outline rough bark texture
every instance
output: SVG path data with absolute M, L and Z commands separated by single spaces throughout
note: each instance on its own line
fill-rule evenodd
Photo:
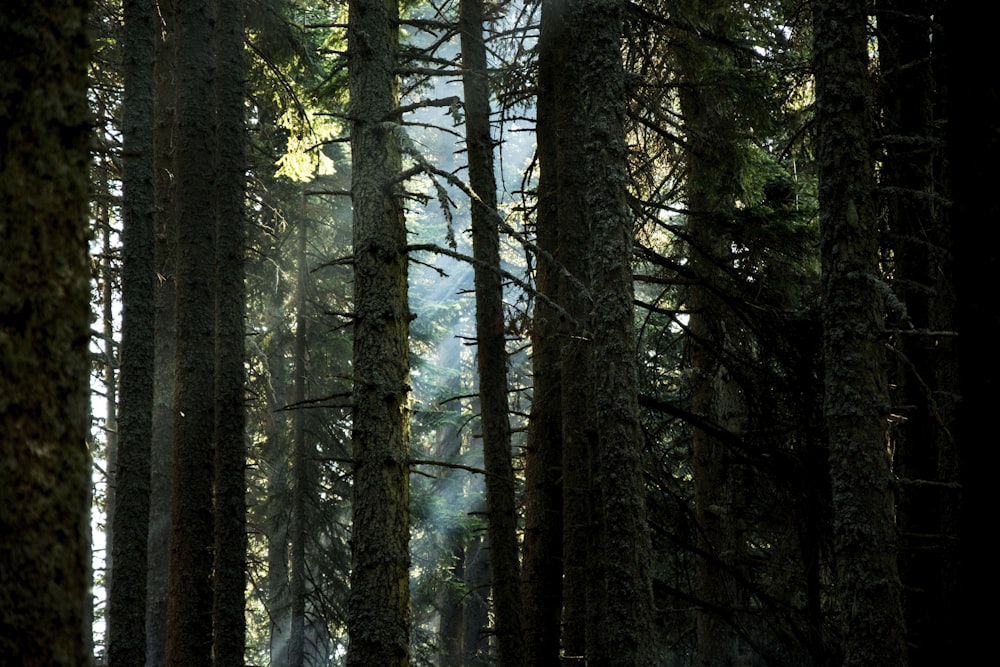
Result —
M 460 26 L 469 182 L 474 196 L 471 217 L 476 305 L 477 359 L 484 458 L 495 636 L 497 644 L 497 666 L 502 667 L 522 667 L 524 660 L 524 643 L 517 528 L 517 515 L 507 392 L 507 360 L 496 202 L 496 189 L 490 121 L 489 85 L 483 32 L 484 10 L 482 0 L 460 0 Z
M 206 667 L 211 664 L 213 591 L 212 577 L 214 533 L 213 508 L 214 366 L 214 283 L 215 239 L 213 150 L 215 143 L 213 80 L 213 60 L 210 48 L 212 21 L 207 4 L 196 0 L 179 0 L 176 4 L 175 62 L 176 68 L 174 177 L 177 203 L 176 350 L 174 413 L 174 470 L 168 606 L 168 664 L 174 667 Z
M 154 367 L 155 190 L 154 185 L 154 63 L 155 43 L 154 2 L 150 0 L 124 1 L 124 21 L 123 49 L 124 67 L 122 186 L 123 190 L 121 394 L 117 464 L 114 468 L 116 497 L 112 518 L 111 558 L 120 566 L 109 587 L 107 663 L 112 667 L 144 664 L 146 651 L 147 543 L 148 539 Z
M 580 16 L 575 3 L 559 0 L 550 7 L 552 18 L 545 26 L 551 30 L 552 55 L 559 68 L 550 118 L 539 118 L 540 123 L 552 122 L 556 136 L 556 153 L 553 173 L 558 221 L 559 302 L 564 317 L 559 326 L 562 425 L 563 537 L 563 652 L 569 664 L 582 664 L 590 646 L 594 646 L 600 629 L 597 614 L 600 606 L 598 582 L 602 581 L 601 562 L 597 560 L 594 540 L 599 537 L 594 511 L 599 502 L 592 484 L 590 459 L 596 447 L 591 333 L 586 329 L 592 304 L 589 291 L 591 267 L 591 222 L 584 209 L 583 193 L 591 186 L 581 168 L 591 156 L 585 150 L 578 134 L 587 124 L 581 113 L 587 101 L 572 97 L 579 93 L 580 84 L 573 78 L 582 76 L 586 55 L 578 52 L 583 46 L 570 19 Z
M 156 44 L 155 141 L 156 245 L 156 265 L 154 383 L 151 465 L 150 509 L 148 547 L 148 577 L 146 622 L 147 644 L 146 667 L 162 667 L 166 666 L 167 596 L 169 551 L 168 547 L 171 519 L 173 440 L 173 403 L 176 337 L 175 316 L 175 290 L 176 200 L 172 197 L 173 73 L 172 37 L 173 31 L 173 4 L 164 0 L 158 0 L 158 15 L 163 24 Z
M 834 513 L 834 546 L 837 563 L 837 590 L 845 665 L 906 665 L 900 584 L 896 564 L 894 508 L 887 440 L 888 392 L 885 368 L 883 286 L 877 259 L 878 242 L 872 205 L 871 108 L 867 66 L 866 3 L 855 0 L 817 2 L 814 17 L 814 51 L 816 84 L 823 304 L 825 380 L 824 413 L 829 442 Z
M 592 299 L 589 316 L 593 366 L 593 401 L 597 450 L 589 457 L 596 507 L 592 516 L 600 538 L 589 561 L 589 577 L 604 577 L 597 588 L 597 608 L 588 609 L 588 658 L 590 665 L 644 666 L 653 664 L 653 605 L 650 564 L 651 546 L 645 514 L 645 495 L 641 459 L 643 440 L 639 421 L 631 259 L 631 219 L 626 201 L 627 173 L 624 123 L 626 90 L 621 58 L 622 6 L 613 0 L 570 1 L 567 19 L 575 46 L 566 69 L 573 118 L 571 135 L 582 153 L 575 169 L 582 181 L 581 202 L 584 229 L 590 232 L 587 248 L 591 270 Z M 593 596 L 588 594 L 588 608 L 594 604 Z M 595 624 L 600 634 L 592 639 Z
M 79 667 L 90 663 L 90 551 L 89 546 L 90 460 L 86 444 L 89 422 L 89 278 L 87 217 L 90 117 L 87 106 L 87 66 L 91 52 L 86 30 L 89 1 L 46 3 L 16 1 L 5 3 L 0 11 L 0 327 L 0 643 L 0 654 L 7 665 Z
M 246 134 L 244 119 L 245 78 L 244 45 L 244 0 L 216 0 L 215 55 L 216 162 L 215 203 L 216 220 L 215 387 L 215 540 L 213 630 L 213 658 L 215 667 L 243 667 L 246 632 L 246 459 L 247 455 L 246 430 L 244 350 L 246 219 L 244 208 L 246 158 L 245 154 Z
M 354 306 L 353 513 L 351 589 L 348 606 L 348 666 L 407 666 L 409 654 L 409 417 L 407 263 L 406 229 L 396 178 L 401 170 L 399 143 L 391 116 L 397 102 L 396 76 L 398 4 L 393 0 L 351 0 L 348 33 L 354 224 Z
M 537 154 L 539 169 L 535 239 L 539 251 L 535 257 L 535 288 L 539 295 L 535 300 L 531 336 L 533 393 L 525 454 L 525 508 L 522 573 L 526 665 L 541 667 L 557 664 L 560 653 L 563 566 L 562 561 L 562 424 L 559 337 L 559 315 L 550 303 L 558 298 L 559 269 L 555 259 L 558 249 L 558 210 L 555 180 L 556 138 L 554 123 L 555 97 L 560 73 L 553 42 L 555 27 L 550 23 L 556 19 L 554 3 L 548 0 L 542 3 L 542 25 L 538 43 Z

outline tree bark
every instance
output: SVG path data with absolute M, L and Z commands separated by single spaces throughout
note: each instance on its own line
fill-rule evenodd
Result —
M 247 557 L 246 504 L 246 430 L 245 325 L 246 297 L 245 290 L 246 216 L 244 208 L 246 160 L 246 131 L 244 119 L 245 80 L 244 43 L 244 0 L 216 0 L 214 43 L 216 63 L 215 78 L 216 149 L 215 212 L 216 217 L 215 306 L 215 456 L 214 519 L 215 525 L 213 635 L 213 659 L 215 667 L 243 667 L 246 638 L 246 561 Z
M 507 357 L 504 324 L 502 276 L 500 272 L 499 232 L 497 216 L 486 51 L 483 35 L 484 9 L 482 0 L 461 0 L 459 26 L 461 41 L 469 182 L 473 195 L 471 217 L 476 305 L 477 357 L 486 489 L 494 620 L 498 667 L 522 667 L 524 660 L 523 621 L 517 529 L 517 515 L 507 392 Z
M 149 535 L 148 540 L 148 578 L 146 624 L 147 642 L 146 667 L 165 667 L 166 663 L 169 542 L 173 477 L 173 404 L 176 338 L 175 311 L 176 200 L 173 196 L 172 164 L 174 112 L 173 49 L 173 3 L 167 0 L 158 0 L 157 7 L 162 26 L 157 33 L 155 65 L 155 134 L 154 139 L 156 255 L 154 373 Z
M 532 356 L 532 399 L 525 454 L 525 509 L 522 572 L 525 644 L 525 665 L 545 667 L 559 662 L 563 593 L 562 535 L 564 531 L 562 504 L 562 432 L 559 315 L 550 303 L 558 299 L 559 267 L 555 260 L 558 250 L 558 214 L 555 167 L 557 145 L 554 119 L 557 89 L 561 77 L 560 64 L 554 42 L 556 27 L 551 23 L 558 19 L 556 2 L 546 0 L 541 7 L 541 26 L 538 45 L 538 73 L 536 151 L 539 168 L 535 240 L 539 252 L 535 255 L 535 297 L 531 334 Z
M 868 79 L 866 2 L 856 0 L 816 2 L 814 17 L 814 51 L 816 84 L 823 307 L 825 379 L 824 414 L 829 441 L 834 512 L 834 543 L 844 665 L 906 665 L 906 651 L 895 543 L 894 506 L 887 441 L 888 395 L 884 349 L 884 310 L 872 194 L 872 100 Z
M 87 447 L 89 420 L 89 351 L 90 321 L 87 205 L 90 159 L 91 120 L 87 100 L 87 69 L 91 54 L 87 31 L 90 2 L 70 1 L 55 4 L 17 1 L 5 3 L 0 11 L 0 125 L 4 139 L 0 157 L 0 369 L 0 551 L 0 654 L 10 665 L 82 667 L 91 663 L 89 519 L 91 462 Z
M 211 51 L 211 17 L 207 4 L 196 0 L 178 0 L 175 6 L 175 56 L 176 70 L 174 171 L 177 208 L 176 337 L 176 365 L 174 405 L 174 468 L 168 609 L 168 664 L 174 667 L 207 667 L 211 665 L 212 637 L 214 524 L 213 520 L 214 354 L 214 278 L 215 248 L 214 183 L 214 149 L 216 138 L 214 123 L 213 62 Z
M 108 664 L 112 667 L 145 663 L 146 639 L 147 548 L 149 528 L 150 466 L 154 380 L 155 210 L 154 166 L 154 65 L 155 43 L 154 4 L 152 0 L 124 1 L 124 71 L 122 184 L 123 196 L 121 405 L 119 415 L 118 459 L 115 468 L 116 499 L 112 521 L 111 551 L 119 576 L 111 579 L 108 608 Z
M 352 667 L 376 665 L 406 667 L 409 659 L 409 414 L 409 374 L 407 276 L 407 237 L 397 178 L 401 171 L 399 140 L 391 116 L 398 103 L 396 76 L 398 41 L 398 6 L 395 0 L 350 1 L 348 33 L 353 202 L 354 208 L 354 269 L 353 516 L 351 589 L 348 605 L 349 644 L 346 664 Z

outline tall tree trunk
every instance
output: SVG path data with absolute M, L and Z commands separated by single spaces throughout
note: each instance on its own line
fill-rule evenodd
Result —
M 474 196 L 471 209 L 471 218 L 476 306 L 477 356 L 486 488 L 495 638 L 497 643 L 497 666 L 502 667 L 523 667 L 524 645 L 515 491 L 507 392 L 507 360 L 503 306 L 503 286 L 500 271 L 499 235 L 490 117 L 489 86 L 485 45 L 483 37 L 484 8 L 482 0 L 460 0 L 460 25 L 469 181 Z
M 626 92 L 621 56 L 623 7 L 613 0 L 571 0 L 566 20 L 575 48 L 571 51 L 566 69 L 571 132 L 561 169 L 574 167 L 582 187 L 578 193 L 582 227 L 589 235 L 584 244 L 590 269 L 591 299 L 587 319 L 593 366 L 592 399 L 596 445 L 589 458 L 594 507 L 592 521 L 597 534 L 588 563 L 588 576 L 597 578 L 595 607 L 593 594 L 588 595 L 588 665 L 648 666 L 653 664 L 653 606 L 651 572 L 651 545 L 645 513 L 645 488 L 642 473 L 643 440 L 639 420 L 631 258 L 632 221 L 627 207 L 627 169 L 624 121 Z
M 145 619 L 148 564 L 147 560 L 154 373 L 155 226 L 154 149 L 154 63 L 155 45 L 154 2 L 150 0 L 127 0 L 123 5 L 125 26 L 123 43 L 125 88 L 123 101 L 122 214 L 123 218 L 121 396 L 118 457 L 115 473 L 116 500 L 111 520 L 113 528 L 112 558 L 118 565 L 117 576 L 110 581 L 107 660 L 110 667 L 144 664 L 146 651 Z
M 154 138 L 156 255 L 155 312 L 154 390 L 152 419 L 150 509 L 148 548 L 148 579 L 146 625 L 147 640 L 146 667 L 165 667 L 167 635 L 167 596 L 172 487 L 173 439 L 173 404 L 176 338 L 175 311 L 175 292 L 176 200 L 173 196 L 172 153 L 174 94 L 172 41 L 173 37 L 173 3 L 168 0 L 157 0 L 158 16 L 162 24 L 157 32 L 155 67 L 155 134 Z
M 114 563 L 113 548 L 115 539 L 113 521 L 116 505 L 116 482 L 115 477 L 118 464 L 119 432 L 118 416 L 121 348 L 115 341 L 115 302 L 117 295 L 114 286 L 118 279 L 115 257 L 116 251 L 111 220 L 111 210 L 114 205 L 108 195 L 95 205 L 95 220 L 101 232 L 100 299 L 102 330 L 103 366 L 102 371 L 105 399 L 104 421 L 105 447 L 104 453 L 106 490 L 105 501 L 105 530 L 104 587 L 109 595 L 113 584 Z M 110 193 L 109 183 L 111 163 L 110 157 L 101 157 L 99 192 Z M 109 642 L 110 628 L 106 628 L 105 649 Z
M 299 219 L 297 243 L 296 322 L 294 353 L 293 403 L 296 407 L 293 413 L 292 453 L 291 522 L 290 540 L 291 548 L 289 585 L 291 622 L 288 649 L 288 663 L 290 667 L 303 667 L 305 658 L 305 601 L 306 593 L 305 570 L 305 516 L 307 485 L 309 477 L 307 471 L 305 409 L 304 404 L 306 393 L 306 339 L 307 329 L 306 300 L 308 224 L 304 214 Z
M 268 397 L 268 414 L 266 424 L 266 439 L 267 499 L 265 521 L 265 532 L 267 539 L 267 576 L 266 585 L 270 626 L 270 664 L 274 667 L 286 667 L 288 663 L 288 645 L 291 629 L 291 606 L 289 586 L 289 554 L 288 549 L 290 502 L 288 464 L 290 457 L 286 412 L 282 410 L 287 403 L 286 330 L 283 321 L 286 296 L 285 281 L 279 274 L 273 293 L 273 297 L 269 305 L 268 338 L 265 343 L 269 386 Z
M 834 547 L 837 564 L 837 590 L 845 665 L 906 665 L 906 651 L 895 543 L 894 508 L 887 440 L 888 399 L 884 352 L 884 310 L 872 195 L 872 100 L 868 80 L 866 2 L 835 2 L 826 0 L 815 3 L 814 38 L 823 300 L 825 381 L 824 416 L 829 440 L 834 513 Z
M 246 134 L 244 119 L 245 78 L 244 47 L 244 0 L 216 0 L 215 43 L 216 178 L 215 183 L 216 222 L 215 301 L 215 479 L 214 498 L 215 525 L 213 635 L 213 659 L 215 667 L 243 667 L 246 638 L 246 460 L 247 456 L 245 394 L 245 291 L 244 268 L 246 239 L 244 206 L 246 158 L 245 154 Z
M 406 228 L 396 179 L 402 170 L 399 143 L 392 115 L 398 104 L 396 77 L 398 41 L 398 5 L 396 0 L 352 0 L 349 5 L 348 39 L 352 132 L 354 231 L 354 269 L 353 516 L 351 589 L 348 606 L 349 641 L 347 664 L 352 667 L 375 665 L 404 667 L 409 661 L 409 415 L 409 374 L 407 277 L 408 267 Z
M 214 524 L 213 520 L 214 354 L 214 288 L 215 238 L 213 153 L 215 144 L 211 18 L 208 4 L 195 0 L 176 1 L 175 63 L 176 69 L 174 177 L 177 203 L 176 340 L 176 362 L 174 416 L 174 472 L 168 606 L 168 664 L 174 667 L 208 667 L 211 663 L 212 637 Z
M 0 117 L 4 140 L 0 156 L 0 369 L 0 550 L 0 654 L 9 665 L 82 667 L 91 663 L 89 520 L 91 463 L 86 444 L 89 424 L 89 351 L 90 321 L 87 205 L 91 126 L 87 97 L 87 67 L 92 53 L 87 35 L 89 1 L 69 1 L 56 4 L 18 1 L 5 3 L 0 11 Z
M 560 325 L 560 360 L 562 431 L 563 545 L 563 653 L 570 664 L 583 664 L 589 646 L 593 645 L 600 627 L 594 615 L 599 606 L 596 585 L 601 581 L 600 562 L 596 560 L 593 540 L 598 534 L 593 514 L 596 498 L 593 493 L 590 460 L 596 446 L 594 423 L 592 341 L 586 327 L 592 304 L 589 292 L 591 260 L 590 254 L 591 230 L 583 206 L 582 195 L 589 186 L 579 168 L 589 158 L 574 133 L 583 119 L 576 118 L 571 79 L 578 71 L 568 74 L 576 49 L 583 46 L 573 41 L 577 36 L 569 24 L 570 15 L 576 16 L 574 2 L 556 0 L 550 8 L 552 19 L 541 26 L 552 31 L 547 37 L 560 72 L 554 87 L 551 116 L 538 118 L 540 133 L 555 132 L 556 150 L 553 171 L 558 226 L 559 304 L 563 310 Z
M 525 509 L 522 569 L 526 666 L 541 667 L 555 664 L 559 661 L 563 597 L 562 426 L 559 315 L 552 304 L 558 299 L 559 267 L 556 261 L 558 249 L 558 206 L 555 171 L 557 144 L 555 127 L 556 97 L 561 78 L 560 54 L 555 43 L 559 14 L 558 1 L 546 0 L 541 7 L 541 27 L 538 46 L 538 74 L 536 148 L 539 171 L 535 236 L 538 252 L 535 257 L 535 298 L 532 325 L 532 401 L 525 453 Z
M 438 633 L 438 667 L 464 667 L 464 617 L 468 592 L 465 588 L 465 569 L 466 549 L 469 542 L 468 527 L 464 520 L 459 520 L 457 511 L 466 500 L 464 474 L 459 471 L 442 468 L 434 482 L 433 493 L 445 507 L 456 511 L 446 523 L 442 540 L 442 557 L 450 562 L 445 569 L 445 582 L 436 598 L 439 615 Z M 439 415 L 435 438 L 434 457 L 441 461 L 458 461 L 462 452 L 462 402 L 454 397 L 462 395 L 462 373 L 457 370 L 447 375 L 440 392 L 449 399 L 437 405 Z M 461 369 L 462 342 L 456 337 L 450 337 L 438 346 L 436 363 L 441 369 Z

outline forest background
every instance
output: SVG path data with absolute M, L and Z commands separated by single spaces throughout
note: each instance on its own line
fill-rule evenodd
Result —
M 1000 92 L 984 25 L 948 3 L 858 0 L 441 2 L 248 0 L 10 2 L 1 12 L 0 118 L 5 131 L 0 226 L 0 489 L 0 652 L 15 664 L 184 665 L 940 665 L 977 659 L 988 635 L 970 600 L 987 597 L 989 455 L 996 390 L 997 157 Z

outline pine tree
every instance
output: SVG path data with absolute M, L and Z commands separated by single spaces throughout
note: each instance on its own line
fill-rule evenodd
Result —
M 374 665 L 405 667 L 409 658 L 409 421 L 407 405 L 409 397 L 408 305 L 407 300 L 407 237 L 396 177 L 401 173 L 401 157 L 393 114 L 398 103 L 396 82 L 398 5 L 395 0 L 352 1 L 349 6 L 348 45 L 349 49 L 350 103 L 354 221 L 353 265 L 354 273 L 353 515 L 351 588 L 348 611 L 349 646 L 346 664 L 355 667 Z

